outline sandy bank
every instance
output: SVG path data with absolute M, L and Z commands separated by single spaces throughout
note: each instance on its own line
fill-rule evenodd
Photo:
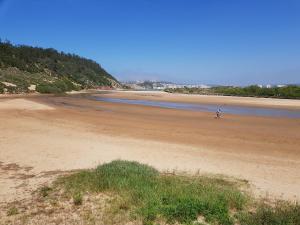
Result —
M 19 98 L 15 99 L 0 99 L 0 110 L 53 110 L 54 108 L 47 105 L 28 100 L 26 99 Z
M 210 113 L 182 111 L 178 110 L 90 101 L 83 98 L 40 96 L 35 98 L 21 99 L 0 100 L 0 104 L 6 105 L 0 111 L 0 201 L 28 196 L 33 189 L 39 185 L 50 180 L 62 171 L 67 170 L 93 167 L 100 163 L 116 159 L 134 160 L 152 165 L 161 170 L 185 170 L 193 172 L 198 171 L 205 173 L 222 174 L 248 180 L 257 195 L 267 195 L 281 197 L 285 199 L 300 199 L 299 189 L 300 185 L 300 120 L 243 116 L 227 116 L 221 120 L 215 120 Z M 47 108 L 56 110 L 22 110 L 25 109 L 43 109 Z

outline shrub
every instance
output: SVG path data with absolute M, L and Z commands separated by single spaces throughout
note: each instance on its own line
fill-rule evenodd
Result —
M 7 216 L 11 216 L 15 215 L 19 213 L 17 208 L 14 206 L 10 208 L 9 208 L 7 212 Z
M 1 82 L 0 85 L 0 94 L 3 94 L 4 92 L 5 84 L 4 86 Z
M 76 192 L 78 193 L 75 193 L 73 197 L 73 201 L 75 205 L 81 205 L 83 200 L 82 194 L 80 192 Z
M 66 78 L 62 78 L 57 80 L 52 83 L 44 83 L 37 85 L 37 86 L 36 90 L 41 93 L 63 93 L 69 91 L 75 90 L 79 90 L 81 88 L 78 86 L 74 85 L 71 81 Z
M 37 92 L 42 93 L 62 93 L 63 91 L 59 88 L 52 84 L 39 84 L 38 86 L 37 84 L 36 90 Z
M 40 194 L 43 196 L 41 197 L 46 197 L 50 194 L 48 193 L 53 189 L 47 186 L 43 186 L 45 187 L 40 188 Z

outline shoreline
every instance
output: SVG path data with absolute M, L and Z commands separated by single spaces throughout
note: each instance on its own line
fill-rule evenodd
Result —
M 156 91 L 117 91 L 108 91 L 105 96 L 118 97 L 132 99 L 151 100 L 155 101 L 156 100 L 170 102 L 200 104 L 198 103 L 213 104 L 226 104 L 236 106 L 246 106 L 267 108 L 271 108 L 296 109 L 300 109 L 300 100 L 296 99 L 284 99 L 268 98 L 252 97 L 230 96 L 209 95 L 187 94 L 183 94 L 171 93 Z M 93 95 L 98 93 L 89 93 Z
M 296 109 L 300 109 L 300 99 L 290 99 L 276 98 L 254 97 L 233 96 L 215 95 L 186 94 L 176 93 L 170 93 L 162 91 L 147 91 L 125 90 L 104 90 L 88 89 L 86 90 L 67 92 L 63 94 L 43 94 L 39 93 L 7 94 L 0 94 L 0 99 L 7 98 L 14 98 L 46 96 L 64 96 L 68 95 L 73 96 L 85 94 L 95 95 L 104 93 L 108 96 L 115 97 L 119 97 L 131 99 L 137 100 L 141 99 L 146 100 L 156 100 L 170 102 L 187 103 L 198 104 L 196 103 L 215 104 L 224 104 L 238 106 L 246 106 L 267 108 L 271 108 Z

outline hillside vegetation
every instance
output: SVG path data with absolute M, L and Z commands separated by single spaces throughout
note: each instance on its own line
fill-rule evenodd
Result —
M 79 90 L 88 88 L 107 87 L 107 88 L 118 87 L 120 84 L 113 76 L 108 73 L 98 64 L 95 61 L 83 58 L 77 55 L 64 53 L 51 48 L 46 49 L 37 47 L 33 47 L 21 45 L 14 45 L 8 42 L 4 42 L 0 41 L 0 93 L 25 93 L 35 91 L 42 93 L 59 93 L 74 90 Z
M 294 85 L 290 85 L 282 87 L 273 87 L 271 88 L 261 87 L 254 85 L 250 85 L 252 86 L 244 87 L 221 86 L 209 88 L 170 88 L 165 90 L 166 92 L 175 93 L 194 94 L 217 95 L 233 96 L 256 97 L 262 97 L 277 98 L 300 99 L 300 86 Z

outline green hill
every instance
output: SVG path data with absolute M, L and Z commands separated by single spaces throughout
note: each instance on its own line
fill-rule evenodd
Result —
M 104 87 L 111 88 L 120 87 L 119 82 L 111 75 L 104 70 L 99 64 L 92 60 L 81 57 L 77 55 L 64 53 L 51 48 L 46 49 L 37 47 L 33 47 L 21 45 L 14 45 L 8 42 L 4 42 L 0 41 L 0 93 L 26 93 L 36 91 L 42 93 L 60 93 L 73 90 L 78 90 L 92 88 Z

